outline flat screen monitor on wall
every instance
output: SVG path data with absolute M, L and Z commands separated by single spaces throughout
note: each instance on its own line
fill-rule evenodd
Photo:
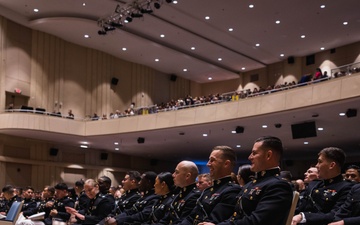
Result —
M 312 122 L 306 122 L 297 124 L 293 124 L 291 125 L 292 135 L 293 139 L 305 138 L 310 137 L 316 137 L 317 135 L 316 129 L 316 125 L 314 121 Z

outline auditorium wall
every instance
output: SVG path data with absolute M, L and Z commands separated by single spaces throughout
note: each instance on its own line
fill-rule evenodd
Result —
M 81 118 L 94 113 L 108 115 L 116 110 L 123 111 L 128 108 L 132 102 L 136 103 L 135 107 L 146 106 L 182 97 L 190 93 L 190 81 L 179 77 L 175 82 L 170 80 L 170 75 L 162 73 L 146 66 L 141 65 L 123 60 L 102 52 L 70 43 L 52 35 L 24 27 L 1 17 L 0 37 L 1 43 L 0 97 L 1 107 L 6 108 L 5 93 L 14 93 L 14 89 L 20 89 L 23 96 L 28 96 L 28 106 L 41 108 L 66 114 L 70 108 L 76 116 Z M 111 84 L 112 77 L 118 79 L 118 85 Z

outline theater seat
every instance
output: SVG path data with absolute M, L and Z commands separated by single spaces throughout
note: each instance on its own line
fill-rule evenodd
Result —
M 289 213 L 287 220 L 286 225 L 291 225 L 293 216 L 294 216 L 294 214 L 297 204 L 299 197 L 299 192 L 295 191 L 293 193 L 293 198 L 291 207 Z
M 22 208 L 23 202 L 15 202 L 17 201 L 13 202 L 11 207 L 8 212 L 5 219 L 4 220 L 0 220 L 0 225 L 13 225 L 15 224 L 17 220 L 19 215 Z

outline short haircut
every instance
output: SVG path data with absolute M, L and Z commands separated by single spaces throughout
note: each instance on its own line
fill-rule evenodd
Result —
M 129 171 L 125 174 L 129 175 L 130 180 L 136 180 L 134 181 L 139 182 L 141 179 L 141 174 L 137 171 Z
M 283 152 L 283 146 L 282 142 L 279 138 L 271 136 L 264 136 L 255 140 L 255 143 L 260 142 L 262 142 L 260 149 L 264 150 L 269 149 L 276 153 L 278 155 L 279 159 L 280 160 L 282 156 Z
M 52 186 L 46 186 L 46 187 L 48 191 L 51 195 L 52 197 L 55 193 L 55 188 Z
M 168 187 L 170 191 L 174 190 L 175 186 L 174 185 L 174 181 L 171 173 L 169 172 L 163 172 L 157 175 L 157 176 L 160 182 L 165 182 Z
M 59 183 L 57 184 L 56 184 L 54 188 L 57 190 L 66 190 L 67 191 L 68 190 L 68 186 L 64 183 Z
M 112 181 L 108 176 L 102 176 L 98 178 L 101 179 L 103 182 L 104 183 L 108 185 L 110 188 Z
M 11 185 L 7 185 L 3 187 L 2 192 L 4 193 L 13 194 L 14 192 L 14 187 Z
M 212 151 L 219 150 L 222 152 L 221 157 L 221 158 L 225 160 L 229 160 L 231 163 L 232 167 L 234 167 L 236 163 L 237 158 L 236 155 L 235 151 L 230 147 L 228 146 L 215 146 Z
M 82 190 L 84 186 L 84 180 L 82 179 L 80 180 L 79 180 L 75 182 L 75 186 L 80 187 Z
M 360 167 L 356 165 L 350 165 L 345 169 L 347 170 L 352 169 L 357 170 L 357 171 L 360 175 Z
M 344 166 L 346 157 L 345 153 L 342 149 L 335 147 L 328 147 L 321 150 L 318 155 L 324 155 L 325 157 L 326 158 L 333 161 L 337 163 L 337 165 L 341 168 Z
M 85 185 L 89 185 L 93 187 L 96 187 L 94 186 L 98 185 L 96 181 L 93 179 L 87 179 L 84 184 Z
M 191 174 L 191 179 L 195 180 L 197 177 L 199 173 L 197 165 L 194 162 L 185 160 L 183 161 L 179 162 L 183 164 L 183 168 L 188 172 Z
M 29 189 L 33 191 L 34 193 L 34 188 L 30 186 L 26 186 L 23 190 L 29 190 Z

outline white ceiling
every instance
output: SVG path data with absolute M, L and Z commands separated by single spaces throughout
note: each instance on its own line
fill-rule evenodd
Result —
M 102 28 L 98 26 L 98 21 L 107 18 L 113 14 L 117 5 L 127 9 L 130 0 L 18 0 L 0 0 L 0 11 L 2 15 L 31 28 L 46 32 L 77 44 L 101 50 L 123 59 L 152 67 L 165 73 L 177 75 L 200 83 L 209 82 L 208 77 L 213 77 L 212 81 L 217 81 L 237 78 L 242 71 L 248 71 L 263 67 L 269 64 L 283 60 L 290 56 L 303 56 L 319 52 L 322 46 L 325 50 L 360 41 L 360 15 L 358 11 L 360 4 L 359 0 L 335 1 L 313 0 L 304 2 L 303 0 L 279 0 L 273 1 L 251 0 L 242 1 L 234 0 L 219 1 L 211 0 L 179 0 L 177 4 L 163 2 L 161 9 L 154 9 L 154 14 L 146 14 L 140 19 L 135 18 L 123 28 L 118 29 L 105 35 L 97 35 Z M 84 38 L 85 34 L 91 35 L 89 39 Z M 159 34 L 164 34 L 166 38 L 161 38 Z M 254 8 L 249 8 L 250 4 L 254 4 Z M 205 16 L 209 16 L 210 20 L 205 20 Z M 276 20 L 280 20 L 280 24 L 275 24 Z M 346 26 L 342 22 L 349 22 Z M 124 52 L 121 48 L 128 48 Z M 39 9 L 37 13 L 32 10 Z M 195 47 L 194 52 L 190 47 Z M 155 62 L 156 57 L 160 62 Z M 325 9 L 321 7 L 324 3 Z M 227 30 L 233 28 L 232 32 Z M 305 38 L 300 37 L 305 34 Z M 284 53 L 284 57 L 279 56 Z M 182 71 L 186 68 L 187 72 Z
M 164 1 L 163 6 L 150 15 L 146 14 L 142 19 L 135 19 L 124 27 L 103 35 L 98 35 L 98 20 L 105 19 L 112 14 L 118 4 L 125 7 L 129 1 L 98 0 L 0 0 L 0 14 L 6 17 L 28 27 L 49 33 L 74 43 L 106 52 L 123 59 L 149 66 L 168 74 L 174 74 L 201 83 L 209 82 L 208 77 L 212 77 L 214 81 L 233 79 L 241 76 L 241 72 L 264 67 L 269 64 L 285 60 L 290 56 L 300 57 L 319 52 L 321 47 L 329 49 L 360 41 L 360 0 L 335 1 L 313 0 L 309 1 L 299 0 L 278 0 L 274 1 L 252 0 L 226 0 L 222 1 L 208 0 L 179 0 L 177 4 L 169 4 Z M 271 115 L 228 121 L 201 126 L 193 126 L 140 133 L 130 133 L 120 137 L 125 143 L 120 151 L 129 154 L 157 158 L 171 158 L 175 160 L 189 157 L 206 158 L 210 149 L 215 145 L 224 144 L 232 146 L 241 143 L 240 153 L 244 149 L 248 150 L 252 147 L 253 138 L 269 132 L 280 137 L 287 142 L 285 147 L 296 155 L 305 156 L 300 150 L 316 152 L 322 147 L 334 145 L 358 151 L 360 138 L 358 130 L 359 118 L 339 118 L 338 113 L 348 108 L 358 107 L 358 100 L 354 100 L 308 108 Z M 318 126 L 328 127 L 326 132 L 318 134 L 312 145 L 305 148 L 302 141 L 291 140 L 290 124 L 311 120 L 314 113 L 321 115 L 316 120 Z M 6 131 L 5 133 L 34 138 L 41 136 L 44 140 L 57 141 L 58 145 L 79 142 L 81 137 L 69 137 L 65 135 L 16 131 Z M 99 136 L 90 138 L 94 148 L 114 151 L 113 143 L 120 138 L 113 136 Z M 230 132 L 237 124 L 247 127 L 245 134 L 237 134 L 237 139 Z M 277 129 L 272 125 L 265 131 L 259 128 L 262 123 L 282 123 L 282 128 Z M 198 135 L 205 130 L 212 130 L 214 138 L 204 139 Z M 146 137 L 145 145 L 136 144 L 136 138 L 142 136 Z M 88 39 L 83 38 L 85 34 L 91 35 Z M 161 38 L 159 34 L 164 34 L 166 38 Z M 209 16 L 210 20 L 205 20 L 205 16 Z M 280 20 L 280 24 L 276 24 L 275 20 Z M 255 8 L 248 8 L 251 3 Z M 319 8 L 324 3 L 326 8 Z M 34 8 L 40 9 L 36 14 Z M 349 22 L 346 26 L 342 22 Z M 185 131 L 185 135 L 178 134 Z M 160 62 L 155 62 L 156 57 Z M 232 32 L 227 30 L 233 28 Z

